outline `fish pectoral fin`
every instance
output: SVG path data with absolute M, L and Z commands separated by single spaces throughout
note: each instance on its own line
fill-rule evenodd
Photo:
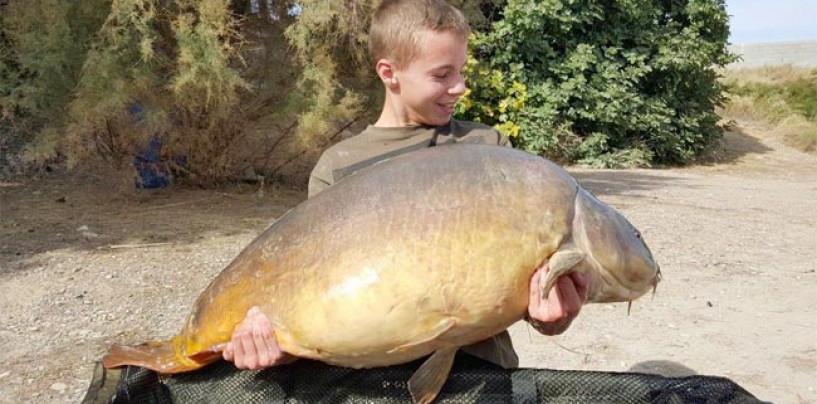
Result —
M 401 352 L 432 341 L 456 326 L 457 322 L 454 318 L 446 317 L 439 322 L 431 331 L 428 336 L 410 343 L 399 346 L 388 351 L 388 353 Z
M 413 374 L 408 383 L 409 391 L 414 402 L 417 403 L 430 403 L 438 395 L 446 381 L 450 372 L 458 347 L 449 347 L 437 351 L 423 363 L 417 371 Z
M 549 258 L 548 263 L 549 268 L 544 279 L 540 278 L 540 299 L 545 300 L 549 292 L 557 282 L 558 278 L 572 271 L 575 266 L 585 258 L 586 254 L 578 250 L 572 249 L 567 250 L 561 250 L 556 252 Z M 540 277 L 542 276 L 540 272 Z

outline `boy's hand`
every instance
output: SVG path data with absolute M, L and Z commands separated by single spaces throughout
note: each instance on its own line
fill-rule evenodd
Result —
M 540 271 L 548 271 L 547 261 L 531 276 L 528 311 L 526 319 L 540 333 L 551 336 L 563 333 L 570 325 L 575 317 L 579 314 L 581 307 L 587 300 L 588 288 L 587 282 L 582 274 L 575 272 L 560 277 L 545 299 L 540 299 Z
M 284 352 L 277 343 L 268 319 L 257 306 L 253 306 L 248 312 L 242 323 L 237 326 L 232 335 L 231 341 L 225 345 L 221 355 L 225 360 L 233 362 L 237 369 L 257 370 L 277 365 L 291 363 L 298 358 L 285 352 Z

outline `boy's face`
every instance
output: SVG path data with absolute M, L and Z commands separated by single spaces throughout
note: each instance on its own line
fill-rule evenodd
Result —
M 395 112 L 398 120 L 407 126 L 416 125 L 429 125 L 438 126 L 448 124 L 454 112 L 455 104 L 466 91 L 462 70 L 467 60 L 467 39 L 451 32 L 440 32 L 428 31 L 423 36 L 422 40 L 418 43 L 419 51 L 418 55 L 402 69 L 396 69 L 394 73 L 398 83 L 393 88 Z

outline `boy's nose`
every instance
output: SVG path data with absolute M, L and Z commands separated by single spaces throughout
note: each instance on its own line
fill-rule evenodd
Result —
M 463 95 L 466 92 L 467 88 L 465 82 L 465 78 L 461 75 L 459 75 L 458 79 L 454 86 L 453 87 L 449 89 L 449 94 L 459 96 Z

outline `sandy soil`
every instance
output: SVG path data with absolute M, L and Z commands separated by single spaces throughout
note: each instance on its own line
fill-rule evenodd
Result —
M 761 399 L 784 403 L 817 402 L 817 208 L 817 157 L 796 152 L 771 140 L 733 133 L 724 138 L 724 149 L 714 163 L 685 169 L 605 171 L 572 169 L 577 178 L 600 198 L 621 210 L 643 233 L 660 263 L 665 277 L 655 297 L 637 300 L 629 317 L 625 304 L 588 305 L 568 332 L 558 337 L 546 338 L 520 323 L 510 329 L 524 366 L 563 369 L 657 372 L 668 375 L 702 374 L 729 377 Z M 306 197 L 303 191 L 246 185 L 221 191 L 184 190 L 144 192 L 123 197 L 98 180 L 56 177 L 30 181 L 0 183 L 0 387 L 0 402 L 79 402 L 89 384 L 93 366 L 111 344 L 170 337 L 179 329 L 195 297 L 230 260 L 276 217 Z

